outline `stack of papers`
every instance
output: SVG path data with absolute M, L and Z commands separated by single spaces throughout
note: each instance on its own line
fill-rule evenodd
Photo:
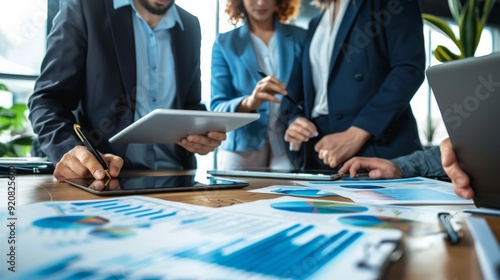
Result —
M 333 275 L 340 279 L 375 279 L 394 250 L 402 236 L 401 231 L 389 229 L 383 230 L 366 228 L 336 227 L 314 223 L 264 217 L 257 215 L 248 215 L 225 210 L 208 208 L 144 197 L 133 196 L 120 198 L 101 200 L 58 202 L 45 202 L 27 205 L 18 210 L 19 219 L 15 220 L 17 231 L 14 245 L 1 242 L 0 252 L 10 252 L 8 246 L 14 246 L 16 273 L 9 272 L 10 263 L 3 261 L 0 265 L 0 279 L 198 279 L 203 278 L 226 279 L 329 279 Z
M 421 205 L 430 204 L 457 204 L 464 205 L 473 204 L 472 200 L 463 199 L 455 194 L 451 183 L 434 180 L 420 177 L 413 178 L 390 180 L 370 180 L 348 181 L 297 181 L 295 186 L 273 186 L 260 189 L 252 190 L 252 192 L 281 194 L 299 193 L 312 193 L 316 195 L 302 195 L 311 197 L 315 196 L 338 195 L 348 198 L 358 203 L 377 204 L 403 204 Z

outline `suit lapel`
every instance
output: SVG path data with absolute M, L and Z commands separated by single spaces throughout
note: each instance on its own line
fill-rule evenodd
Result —
M 244 24 L 239 30 L 239 38 L 233 42 L 238 54 L 241 54 L 241 61 L 245 66 L 247 70 L 253 76 L 258 80 L 262 79 L 257 72 L 259 68 L 258 62 L 253 47 L 253 45 L 250 39 L 250 32 L 248 24 Z
M 330 76 L 332 73 L 332 71 L 336 62 L 340 52 L 348 33 L 351 31 L 351 27 L 359 11 L 365 0 L 350 0 L 347 8 L 338 31 L 332 53 L 330 64 Z
M 294 59 L 294 47 L 295 49 L 294 39 L 291 33 L 277 20 L 275 22 L 275 32 L 277 43 L 279 59 L 278 61 L 279 65 L 278 79 L 284 83 L 288 84 L 292 70 Z
M 136 86 L 136 61 L 135 44 L 131 11 L 131 6 L 126 6 L 115 10 L 113 6 L 113 0 L 107 0 L 106 3 L 107 12 L 110 20 L 111 32 L 121 75 L 124 88 L 128 96 L 129 103 L 128 105 L 133 109 L 136 107 L 133 101 L 131 105 L 131 100 L 136 100 L 136 91 L 134 90 Z

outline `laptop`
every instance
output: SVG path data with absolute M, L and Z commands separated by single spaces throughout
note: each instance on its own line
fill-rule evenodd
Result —
M 500 125 L 496 122 L 500 121 L 500 53 L 495 53 L 486 56 L 463 59 L 445 63 L 431 67 L 426 71 L 428 80 L 433 91 L 459 162 L 463 169 L 469 174 L 475 195 L 473 199 L 476 206 L 489 208 L 500 209 L 500 173 L 498 168 L 500 157 Z

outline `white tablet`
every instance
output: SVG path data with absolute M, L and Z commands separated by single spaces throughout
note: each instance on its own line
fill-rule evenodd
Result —
M 191 110 L 165 109 L 156 109 L 146 115 L 110 138 L 108 142 L 115 143 L 146 143 L 169 144 L 175 144 L 180 140 L 188 135 L 206 135 L 209 131 L 224 132 L 228 132 L 243 126 L 256 120 L 261 116 L 257 113 L 250 113 L 218 112 Z
M 226 176 L 249 177 L 267 178 L 282 179 L 303 180 L 316 181 L 331 181 L 339 179 L 342 179 L 342 175 L 338 174 L 336 170 L 329 171 L 315 170 L 279 170 L 271 169 L 267 170 L 261 169 L 249 169 L 245 170 L 208 170 L 207 174 L 215 176 Z

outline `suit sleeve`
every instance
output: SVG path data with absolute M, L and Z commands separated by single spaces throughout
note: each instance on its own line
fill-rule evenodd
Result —
M 396 1 L 388 1 L 387 5 L 384 10 L 393 12 L 385 19 L 383 33 L 386 39 L 386 45 L 388 53 L 390 66 L 390 71 L 376 94 L 361 110 L 351 125 L 364 129 L 373 135 L 375 140 L 380 140 L 384 138 L 384 134 L 390 126 L 403 112 L 409 108 L 409 103 L 418 89 L 424 79 L 425 59 L 425 54 L 423 32 L 423 24 L 420 7 L 418 1 L 406 0 L 398 1 L 400 6 L 392 6 Z
M 223 45 L 219 41 L 218 37 L 213 46 L 212 53 L 212 65 L 211 88 L 211 103 L 210 108 L 212 111 L 225 112 L 235 112 L 238 106 L 246 96 L 242 96 L 235 98 L 235 90 L 232 83 L 232 74 L 229 68 L 227 57 L 224 53 Z
M 72 127 L 76 120 L 72 112 L 77 108 L 85 89 L 85 68 L 87 41 L 81 5 L 83 1 L 73 0 L 68 0 L 68 2 L 55 18 L 52 31 L 48 37 L 47 51 L 42 63 L 42 68 L 40 76 L 36 82 L 34 92 L 28 101 L 29 117 L 34 131 L 38 136 L 38 140 L 41 148 L 54 164 L 58 162 L 63 155 L 77 145 L 82 145 L 74 133 Z
M 189 28 L 187 29 L 190 34 L 183 35 L 193 39 L 191 45 L 192 51 L 193 52 L 189 54 L 190 58 L 194 59 L 193 68 L 189 70 L 194 72 L 188 73 L 184 76 L 191 76 L 188 74 L 192 74 L 192 79 L 188 82 L 190 86 L 187 89 L 187 96 L 186 101 L 182 109 L 195 110 L 206 110 L 206 106 L 201 103 L 201 77 L 200 60 L 201 40 L 201 36 L 200 23 L 196 17 L 192 17 L 189 21 Z M 183 77 L 177 79 L 182 81 Z

